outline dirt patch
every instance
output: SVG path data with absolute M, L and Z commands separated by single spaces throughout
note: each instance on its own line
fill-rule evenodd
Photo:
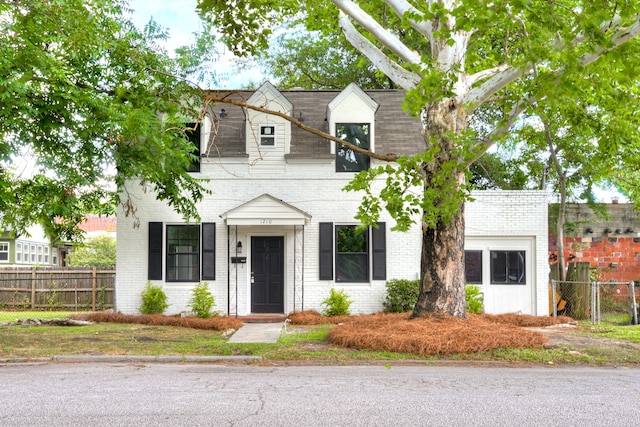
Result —
M 535 332 L 541 333 L 547 338 L 548 342 L 544 348 L 557 348 L 563 346 L 568 346 L 577 351 L 593 348 L 626 349 L 640 350 L 640 343 L 636 343 L 612 338 L 598 336 L 591 334 L 583 334 L 583 328 L 571 323 L 541 327 L 528 327 L 525 329 Z

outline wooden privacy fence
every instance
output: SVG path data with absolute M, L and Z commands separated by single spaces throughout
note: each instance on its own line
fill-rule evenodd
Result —
M 40 309 L 57 310 L 101 310 L 113 307 L 115 279 L 115 269 L 79 268 L 70 269 L 64 268 L 38 267 L 15 268 L 0 268 L 0 309 L 11 309 L 36 310 Z

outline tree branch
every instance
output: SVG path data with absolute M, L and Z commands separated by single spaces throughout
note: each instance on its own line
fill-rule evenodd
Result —
M 495 129 L 474 145 L 474 151 L 477 157 L 469 161 L 467 166 L 469 166 L 487 151 L 490 147 L 494 145 L 497 137 L 505 134 L 511 127 L 515 121 L 525 109 L 537 102 L 536 97 L 532 97 L 520 101 L 514 105 L 507 119 L 503 124 Z
M 483 70 L 467 77 L 467 83 L 471 86 L 480 81 L 493 76 L 500 72 L 504 71 L 508 68 L 508 64 L 502 64 L 498 66 L 490 69 Z
M 405 13 L 409 13 L 420 16 L 424 16 L 424 14 L 414 7 L 408 2 L 405 0 L 384 0 L 385 3 L 390 6 L 399 17 L 404 18 Z M 433 42 L 433 28 L 430 21 L 416 21 L 413 19 L 406 19 L 410 26 L 426 37 L 431 45 Z
M 340 13 L 340 17 L 339 24 L 347 39 L 354 47 L 368 58 L 372 63 L 376 67 L 401 87 L 407 90 L 414 89 L 421 79 L 420 76 L 407 70 L 392 60 L 366 38 L 361 35 L 353 25 L 347 15 Z
M 259 112 L 280 117 L 292 123 L 301 129 L 307 132 L 320 137 L 337 143 L 356 152 L 378 160 L 392 162 L 397 160 L 398 156 L 394 153 L 382 154 L 375 153 L 357 146 L 334 136 L 321 131 L 315 128 L 307 126 L 294 117 L 292 117 L 285 113 L 253 105 L 246 102 L 230 98 L 228 92 L 221 96 L 211 93 L 207 93 L 203 96 L 210 102 L 223 103 L 237 106 Z
M 355 21 L 360 25 L 375 38 L 397 55 L 404 61 L 410 64 L 416 65 L 421 63 L 421 59 L 420 54 L 410 49 L 405 45 L 392 33 L 383 27 L 356 4 L 349 0 L 331 0 L 341 11 Z
M 520 77 L 530 73 L 534 70 L 535 64 L 531 63 L 521 68 L 514 68 L 510 67 L 500 72 L 490 79 L 476 88 L 472 89 L 463 97 L 462 102 L 471 106 L 469 111 L 472 111 L 487 100 L 491 96 Z M 610 39 L 611 43 L 611 47 L 596 47 L 593 53 L 583 55 L 581 61 L 582 65 L 586 66 L 594 62 L 607 52 L 627 42 L 640 34 L 640 14 L 638 14 L 634 23 L 626 28 L 619 29 Z M 558 69 L 555 74 L 561 74 L 565 69 Z M 575 39 L 571 46 L 579 44 Z M 565 50 L 570 47 L 566 47 L 559 50 Z M 609 22 L 615 23 L 615 19 Z M 585 38 L 579 37 L 579 41 Z

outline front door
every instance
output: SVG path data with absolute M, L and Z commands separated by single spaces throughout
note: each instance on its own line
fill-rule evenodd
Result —
M 284 313 L 284 237 L 269 237 L 253 236 L 251 239 L 251 313 Z

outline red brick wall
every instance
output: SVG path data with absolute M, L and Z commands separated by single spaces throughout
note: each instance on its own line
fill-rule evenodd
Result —
M 600 281 L 609 281 L 614 280 L 624 282 L 635 280 L 640 280 L 640 238 L 636 237 L 564 237 L 564 251 L 565 267 L 568 262 L 589 262 L 592 267 L 597 267 L 601 277 Z M 557 245 L 553 244 L 550 248 L 550 262 L 553 264 L 557 255 Z

